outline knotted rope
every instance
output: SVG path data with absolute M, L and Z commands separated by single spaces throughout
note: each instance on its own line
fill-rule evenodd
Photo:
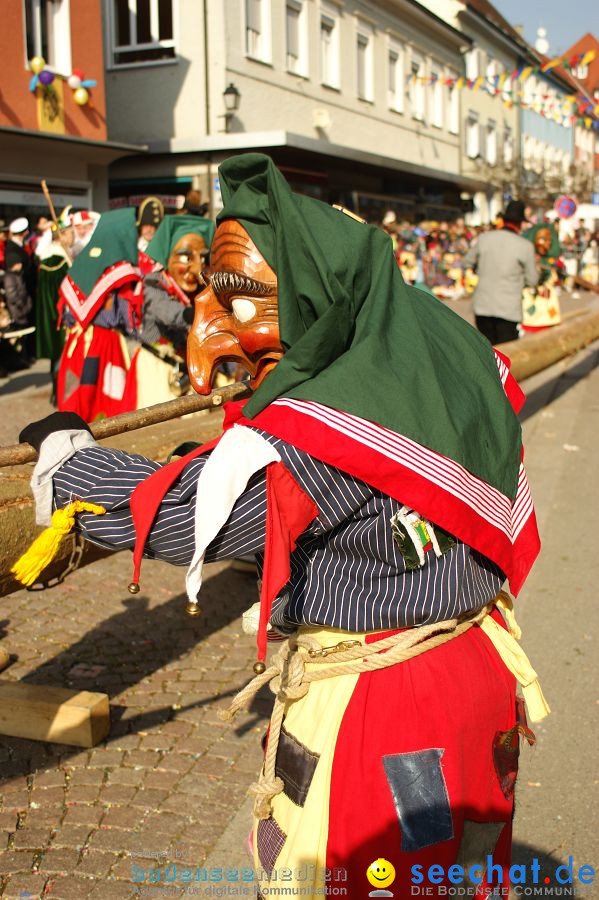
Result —
M 231 721 L 237 712 L 248 707 L 257 692 L 267 683 L 275 696 L 264 763 L 258 782 L 251 785 L 248 792 L 255 797 L 254 814 L 257 819 L 270 818 L 272 799 L 284 789 L 283 780 L 276 775 L 276 759 L 281 729 L 288 704 L 296 701 L 307 695 L 311 682 L 347 674 L 358 674 L 379 670 L 414 658 L 459 636 L 484 620 L 494 607 L 494 603 L 490 603 L 467 618 L 455 618 L 425 626 L 410 629 L 369 644 L 352 640 L 350 634 L 334 648 L 329 648 L 331 656 L 325 654 L 319 642 L 308 634 L 300 633 L 291 637 L 283 643 L 265 671 L 254 678 L 237 694 L 228 710 L 221 711 L 218 716 L 225 721 Z

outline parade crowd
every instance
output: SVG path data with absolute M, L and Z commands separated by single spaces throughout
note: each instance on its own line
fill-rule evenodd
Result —
M 166 215 L 160 199 L 147 196 L 137 209 L 120 208 L 101 215 L 93 211 L 66 208 L 55 221 L 40 216 L 32 230 L 26 217 L 18 217 L 7 226 L 0 222 L 0 377 L 30 366 L 35 359 L 49 359 L 53 403 L 59 410 L 75 412 L 87 421 L 162 402 L 189 390 L 185 353 L 186 339 L 193 320 L 193 300 L 204 286 L 214 225 L 198 192 L 190 191 L 179 203 L 178 213 Z M 434 294 L 440 301 L 467 298 L 476 290 L 479 276 L 475 250 L 483 233 L 511 227 L 501 216 L 491 225 L 469 226 L 462 217 L 452 222 L 421 221 L 417 224 L 399 220 L 391 210 L 384 215 L 381 227 L 389 235 L 404 281 Z M 559 291 L 573 290 L 580 281 L 596 285 L 599 280 L 599 235 L 583 228 L 560 237 L 559 224 L 531 219 L 527 209 L 520 232 L 533 243 L 537 276 L 528 279 L 522 291 L 518 287 L 518 329 L 502 340 L 560 323 Z M 221 380 L 242 375 L 226 362 L 221 368 Z
M 458 218 L 453 222 L 420 221 L 417 225 L 406 221 L 398 222 L 395 213 L 388 211 L 383 219 L 382 226 L 392 239 L 397 259 L 404 278 L 407 282 L 428 288 L 441 299 L 456 299 L 472 293 L 477 282 L 476 274 L 463 262 L 469 249 L 481 233 L 502 228 L 504 222 L 501 214 L 492 224 L 468 226 L 463 218 Z M 599 235 L 589 229 L 581 228 L 559 237 L 554 224 L 550 229 L 555 235 L 552 258 L 560 271 L 562 283 L 569 289 L 573 288 L 576 275 L 595 285 L 599 282 Z M 551 224 L 542 220 L 529 225 Z

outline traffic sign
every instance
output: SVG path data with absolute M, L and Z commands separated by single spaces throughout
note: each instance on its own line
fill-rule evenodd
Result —
M 567 219 L 572 217 L 575 213 L 577 209 L 577 202 L 573 197 L 566 195 L 562 195 L 555 201 L 555 210 L 561 218 Z

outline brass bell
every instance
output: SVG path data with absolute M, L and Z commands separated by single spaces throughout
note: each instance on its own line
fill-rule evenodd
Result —
M 253 666 L 253 670 L 256 675 L 260 675 L 264 673 L 266 669 L 266 665 L 263 661 L 257 660 Z
M 197 602 L 188 601 L 186 605 L 186 612 L 190 617 L 195 617 L 201 614 L 202 610 Z
M 134 582 L 130 582 L 128 586 L 128 590 L 130 594 L 138 594 L 140 591 L 140 587 L 139 583 Z

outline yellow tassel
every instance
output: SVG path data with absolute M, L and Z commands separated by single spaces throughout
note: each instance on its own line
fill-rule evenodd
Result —
M 34 584 L 40 574 L 52 560 L 56 554 L 63 537 L 70 532 L 74 525 L 76 513 L 89 512 L 103 515 L 106 511 L 104 507 L 91 503 L 77 500 L 70 503 L 66 507 L 57 510 L 53 513 L 51 525 L 42 532 L 14 565 L 11 570 L 17 580 L 26 586 Z
M 550 709 L 543 695 L 539 684 L 537 675 L 528 658 L 514 637 L 494 620 L 491 616 L 487 616 L 480 624 L 481 629 L 493 643 L 503 662 L 522 687 L 524 698 L 527 704 L 529 716 L 532 721 L 539 721 L 549 714 Z
M 521 629 L 516 620 L 513 608 L 513 601 L 510 595 L 501 590 L 495 599 L 495 604 L 503 611 L 510 634 L 518 641 L 521 639 L 522 635 Z
M 536 679 L 528 685 L 524 685 L 522 689 L 523 695 L 527 708 L 529 717 L 532 722 L 539 722 L 550 713 L 550 708 L 546 701 L 540 686 L 538 679 Z

